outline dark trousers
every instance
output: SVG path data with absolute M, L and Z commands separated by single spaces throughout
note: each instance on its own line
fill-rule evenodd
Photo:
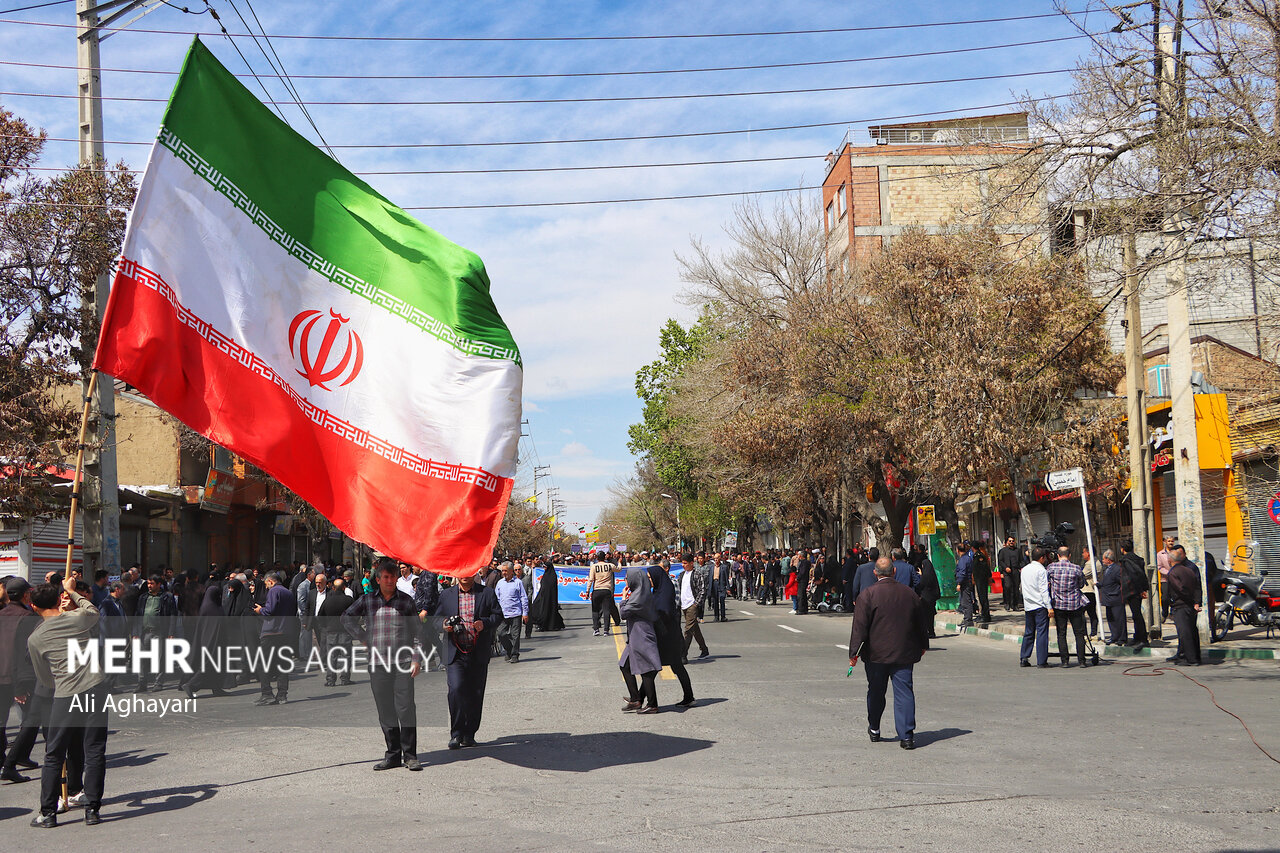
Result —
M 1133 636 L 1133 642 L 1145 644 L 1148 642 L 1148 633 L 1144 617 L 1142 612 L 1143 604 L 1143 600 L 1140 595 L 1132 597 L 1125 600 L 1134 623 Z
M 603 630 L 610 631 L 612 608 L 613 592 L 609 590 L 594 590 L 591 594 L 592 620 L 593 630 L 600 631 L 603 619 Z
M 18 761 L 29 762 L 37 735 L 42 728 L 47 730 L 52 702 L 52 696 L 32 692 L 24 705 L 20 727 L 5 757 L 4 770 L 14 770 Z
M 1124 644 L 1128 642 L 1128 630 L 1124 604 L 1106 606 L 1109 633 L 1108 642 L 1115 644 Z
M 779 590 L 781 586 L 779 578 L 777 574 L 768 574 L 766 578 L 765 586 L 760 597 L 761 604 L 764 604 L 767 600 L 769 604 L 776 605 L 778 600 Z
M 1077 659 L 1081 664 L 1085 664 L 1085 637 L 1084 628 L 1085 618 L 1083 609 L 1069 610 L 1063 610 L 1055 609 L 1053 619 L 1056 630 L 1060 658 L 1064 664 L 1068 662 L 1070 658 L 1069 648 L 1067 644 L 1067 629 L 1069 624 L 1074 634 Z
M 620 670 L 629 693 L 630 701 L 634 702 L 644 700 L 649 707 L 657 707 L 656 683 L 655 679 L 657 671 L 644 672 L 641 677 L 641 683 L 637 684 L 636 679 L 629 666 L 621 666 Z
M 159 642 L 162 653 L 160 664 L 152 664 L 149 659 L 140 659 L 138 667 L 138 692 L 143 692 L 147 690 L 152 677 L 154 676 L 156 689 L 162 688 L 165 675 L 163 671 L 163 654 L 165 639 L 163 635 L 144 630 L 139 639 L 141 647 L 146 648 L 154 641 Z
M 520 651 L 520 645 L 522 625 L 522 615 L 518 615 L 510 617 L 505 617 L 498 627 L 497 632 L 498 638 L 503 651 L 508 658 L 518 658 Z
M 913 736 L 915 727 L 915 702 L 913 688 L 913 666 L 864 662 L 867 679 L 868 724 L 872 730 L 879 731 L 881 718 L 885 709 L 887 687 L 892 681 L 894 698 L 894 717 L 897 734 L 900 739 L 905 739 Z
M 377 711 L 379 724 L 383 731 L 386 747 L 385 758 L 393 760 L 416 757 L 417 752 L 416 725 L 416 709 L 413 679 L 410 674 L 392 670 L 370 670 L 370 683 Z
M 959 596 L 958 608 L 962 618 L 960 623 L 965 626 L 973 624 L 976 607 L 976 602 L 974 588 L 971 582 L 965 585 L 960 589 Z
M 1180 604 L 1171 608 L 1170 612 L 1177 634 L 1177 655 L 1188 662 L 1197 663 L 1201 662 L 1200 637 L 1196 622 L 1197 614 L 1194 608 L 1190 606 Z
M 975 585 L 976 596 L 979 607 L 979 619 L 984 625 L 989 624 L 991 618 L 989 601 L 990 581 L 986 582 L 976 582 Z
M 447 681 L 451 736 L 457 738 L 473 738 L 481 723 L 484 696 L 487 680 L 489 657 L 476 652 L 464 654 L 455 653 L 454 662 L 447 664 Z
M 808 574 L 801 574 L 797 582 L 797 589 L 798 593 L 797 602 L 797 614 L 807 614 L 809 609 L 809 592 L 808 588 L 809 578 Z
M 8 753 L 7 724 L 10 711 L 14 703 L 14 688 L 12 684 L 0 685 L 0 763 L 6 758 Z
M 352 640 L 344 631 L 336 630 L 328 630 L 317 633 L 318 638 L 323 637 L 324 658 L 326 677 L 325 685 L 333 686 L 340 675 L 343 685 L 351 684 L 350 664 L 352 647 Z
M 52 701 L 49 731 L 41 778 L 40 810 L 43 815 L 55 814 L 60 793 L 63 768 L 74 741 L 79 741 L 83 751 L 83 791 L 87 800 L 87 808 L 95 810 L 100 808 L 105 783 L 107 728 L 107 713 L 103 704 L 108 693 L 100 685 L 76 696 L 58 697 Z
M 260 637 L 260 646 L 264 665 L 258 676 L 261 694 L 265 696 L 272 695 L 272 683 L 276 684 L 276 697 L 287 698 L 290 677 L 285 668 L 285 657 L 291 653 L 292 645 L 285 634 L 267 634 Z
M 1099 623 L 1098 610 L 1096 607 L 1096 594 L 1085 592 L 1083 596 L 1086 602 L 1085 615 L 1088 622 L 1088 636 L 1097 636 Z
M 702 634 L 697 618 L 697 604 L 683 610 L 684 627 L 683 631 L 684 641 L 684 654 L 687 658 L 688 651 L 692 643 L 696 640 L 701 653 L 705 654 L 709 651 Z
M 1036 655 L 1036 664 L 1042 666 L 1047 665 L 1048 657 L 1048 628 L 1049 622 L 1047 609 L 1042 608 L 1024 610 L 1024 634 L 1021 646 L 1021 660 L 1028 660 L 1032 654 L 1033 644 Z
M 711 597 L 714 621 L 727 621 L 726 610 L 726 596 L 718 593 L 714 593 Z
M 1002 588 L 1002 604 L 1006 610 L 1012 610 L 1015 597 L 1013 588 L 1012 571 L 1005 571 L 1001 570 Z

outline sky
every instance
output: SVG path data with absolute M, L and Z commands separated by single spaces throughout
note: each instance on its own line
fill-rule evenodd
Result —
M 1062 17 L 947 26 L 731 37 L 604 39 L 600 36 L 669 36 L 889 27 L 1054 13 L 1052 0 L 957 0 L 938 2 L 578 2 L 305 2 L 256 0 L 260 28 L 245 0 L 209 0 L 229 33 L 265 30 L 271 43 L 222 36 L 202 0 L 175 0 L 102 42 L 103 86 L 107 158 L 141 170 L 191 36 L 176 33 L 200 31 L 207 46 L 260 97 L 290 100 L 263 54 L 278 59 L 304 102 L 359 102 L 309 105 L 313 128 L 295 105 L 280 105 L 285 120 L 314 142 L 324 138 L 344 165 L 445 236 L 479 254 L 491 275 L 493 297 L 522 352 L 525 430 L 517 494 L 531 493 L 533 466 L 548 466 L 537 486 L 553 485 L 565 507 L 558 520 L 574 526 L 595 521 L 613 483 L 633 469 L 626 428 L 641 418 L 633 383 L 637 369 L 657 356 L 657 331 L 669 317 L 689 323 L 678 259 L 697 237 L 716 250 L 727 246 L 723 228 L 749 192 L 820 187 L 826 154 L 839 148 L 847 130 L 897 116 L 1001 113 L 1018 96 L 1044 97 L 1068 91 L 1067 73 L 945 83 L 922 82 L 1074 68 L 1089 43 Z M 74 94 L 76 75 L 76 63 L 74 30 L 17 22 L 73 23 L 74 2 L 8 13 L 41 0 L 0 0 L 0 93 Z M 56 138 L 75 138 L 76 100 L 0 94 L 0 103 Z M 42 167 L 63 168 L 76 162 L 75 142 L 49 142 Z M 353 36 L 412 36 L 417 41 L 355 40 Z M 619 200 L 714 194 L 718 197 L 626 202 Z M 946 54 L 940 51 L 1021 43 L 1014 47 Z M 563 142 L 603 137 L 651 137 L 621 141 Z M 742 70 L 690 70 L 762 65 L 791 66 Z M 769 205 L 781 196 L 754 196 Z

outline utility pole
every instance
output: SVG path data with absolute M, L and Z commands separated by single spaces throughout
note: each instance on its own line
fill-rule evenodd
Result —
M 1162 203 L 1162 242 L 1166 279 L 1166 302 L 1172 425 L 1178 537 L 1189 559 L 1199 566 L 1205 603 L 1197 619 L 1202 642 L 1209 642 L 1210 612 L 1204 550 L 1203 516 L 1194 395 L 1191 379 L 1193 369 L 1189 295 L 1185 262 L 1186 249 L 1182 210 L 1185 182 L 1177 148 L 1186 131 L 1184 96 L 1178 84 L 1178 63 L 1184 58 L 1175 54 L 1175 29 L 1160 23 L 1161 0 L 1152 0 L 1156 28 L 1157 132 L 1159 139 L 1159 187 Z M 1180 3 L 1174 21 L 1179 42 L 1182 24 Z
M 86 438 L 84 493 L 84 538 L 85 574 L 89 578 L 96 569 L 105 569 L 111 576 L 120 574 L 120 527 L 116 455 L 114 381 L 99 381 L 90 403 L 89 434 Z M 91 0 L 76 0 L 77 21 L 78 111 L 79 158 L 81 165 L 101 171 L 106 170 L 102 108 L 98 13 L 104 4 L 97 5 Z M 93 289 L 82 293 L 84 315 L 93 318 L 95 342 L 110 291 L 109 275 L 104 272 L 96 278 Z M 82 378 L 84 395 L 89 391 L 88 370 Z M 91 360 L 91 353 L 85 353 L 85 364 Z
M 1142 556 L 1151 572 L 1155 568 L 1149 529 L 1150 511 L 1150 470 L 1147 458 L 1146 392 L 1139 279 L 1137 271 L 1136 235 L 1132 232 L 1126 236 L 1124 248 L 1125 337 L 1126 391 L 1130 477 L 1130 492 L 1134 553 Z M 1154 596 L 1149 596 L 1146 603 L 1148 625 L 1155 626 L 1155 615 L 1160 612 Z

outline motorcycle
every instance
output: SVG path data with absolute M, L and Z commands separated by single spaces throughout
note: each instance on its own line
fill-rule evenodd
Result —
M 1237 621 L 1242 624 L 1266 629 L 1268 639 L 1280 629 L 1280 601 L 1262 590 L 1263 577 L 1257 575 L 1224 571 L 1216 584 L 1220 601 L 1214 612 L 1210 623 L 1211 637 L 1215 642 L 1223 639 Z

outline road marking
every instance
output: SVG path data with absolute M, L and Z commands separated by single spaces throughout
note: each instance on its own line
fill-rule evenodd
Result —
M 625 645 L 623 638 L 623 632 L 620 628 L 616 628 L 612 633 L 619 661 L 624 651 Z M 663 667 L 659 677 L 664 680 L 675 680 L 675 676 L 671 671 L 669 667 Z
M 836 644 L 836 647 L 845 651 L 846 651 L 850 650 L 848 645 L 840 644 Z
M 749 616 L 754 616 L 754 614 L 750 612 L 746 611 L 743 611 L 739 610 L 738 612 L 743 615 Z
M 791 632 L 799 634 L 805 633 L 803 631 L 785 625 L 779 624 L 778 627 Z

